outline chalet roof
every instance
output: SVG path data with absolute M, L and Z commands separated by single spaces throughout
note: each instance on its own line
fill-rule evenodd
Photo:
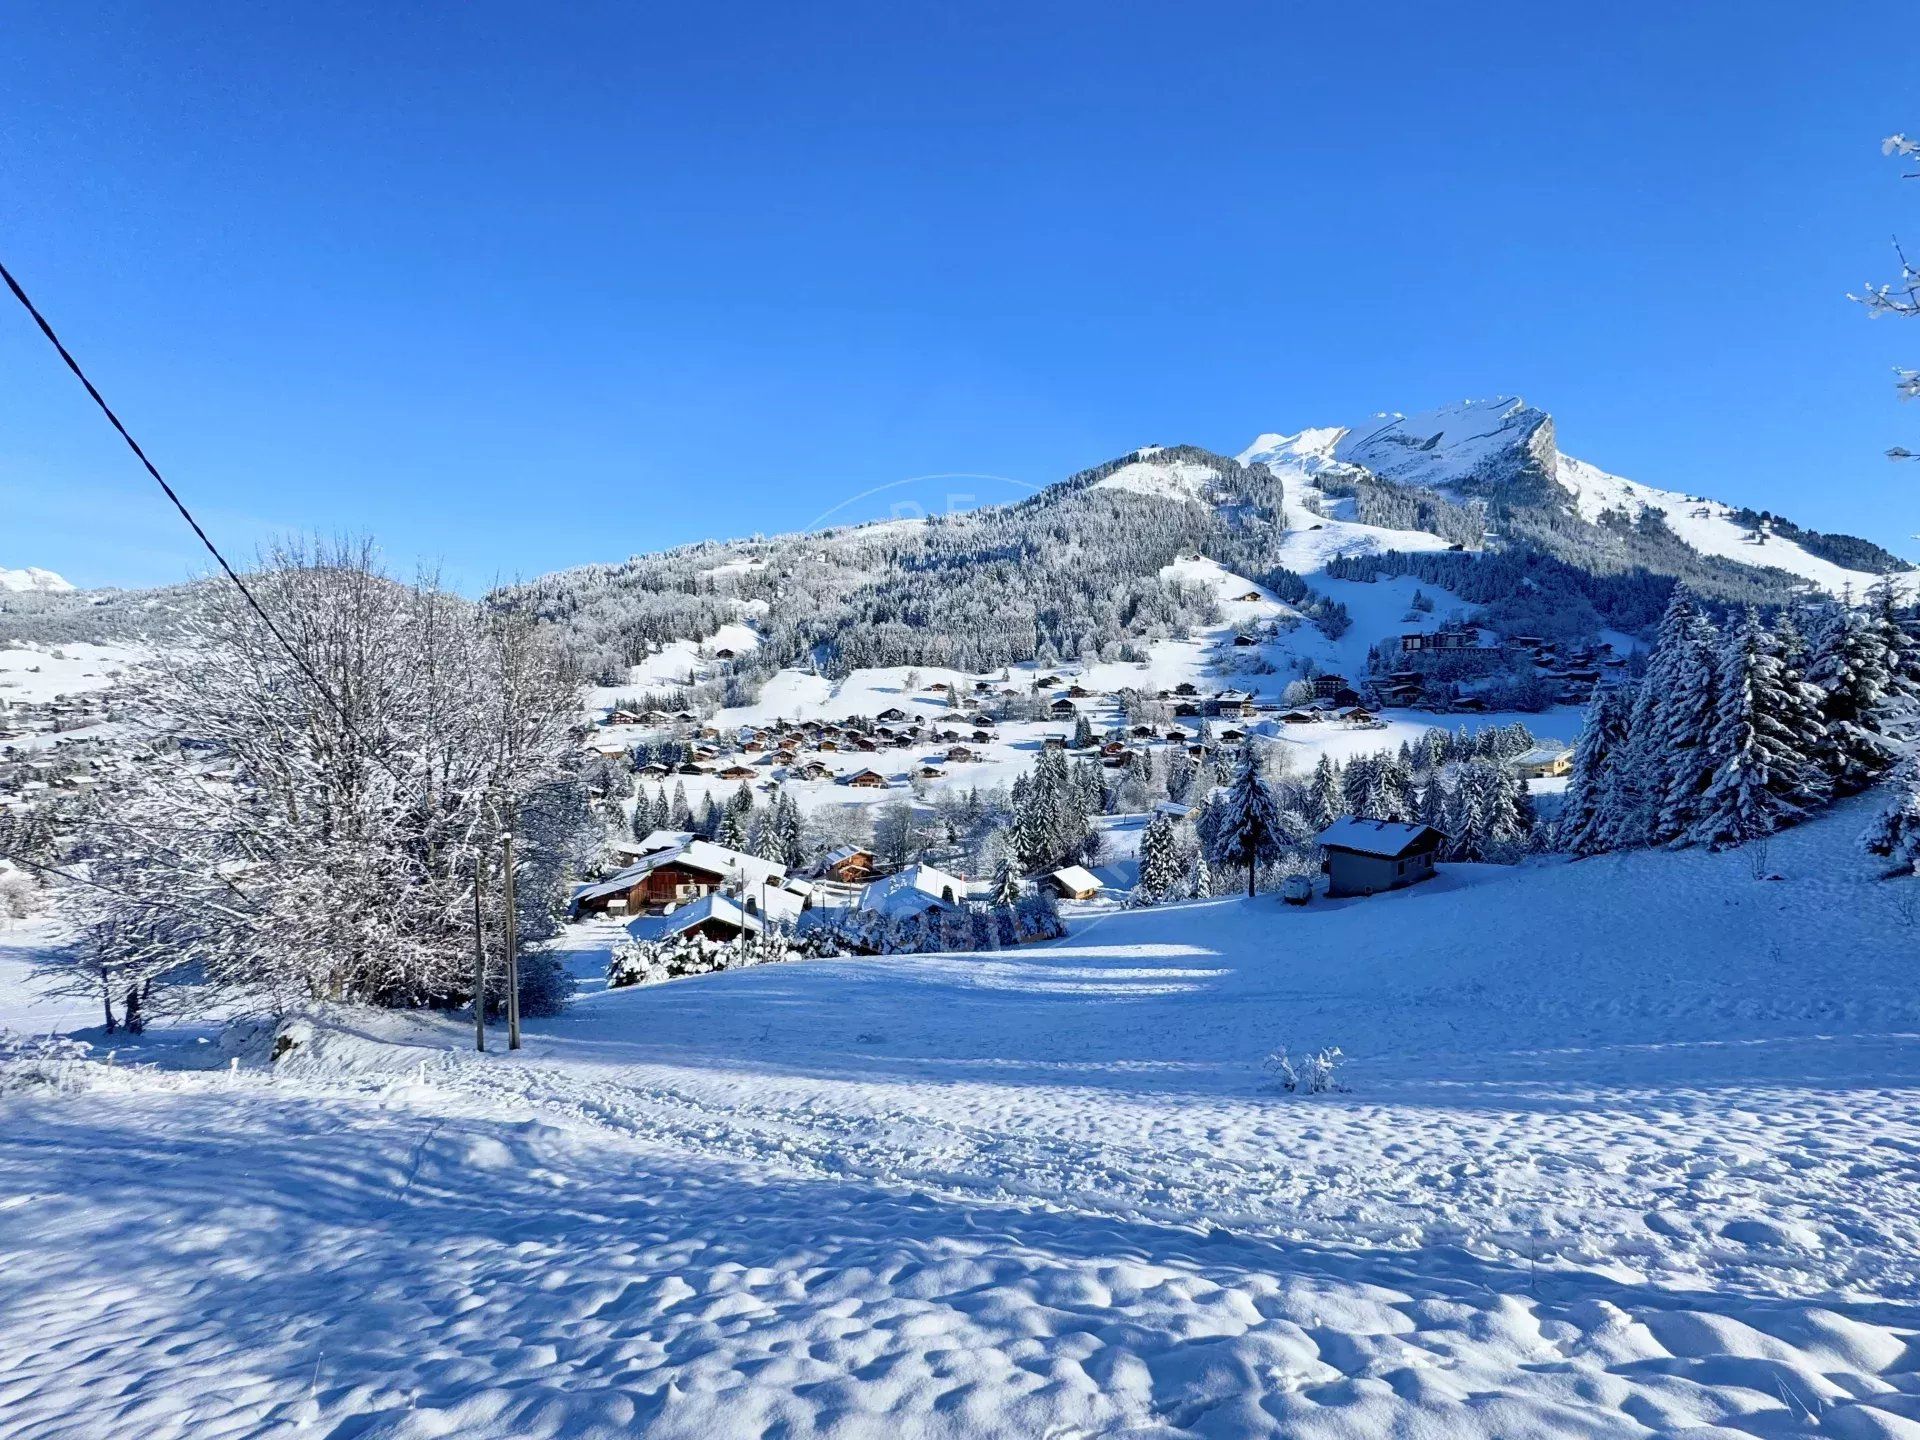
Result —
M 719 879 L 737 879 L 755 887 L 765 882 L 784 883 L 786 867 L 696 838 L 687 832 L 655 831 L 639 843 L 644 853 L 641 858 L 602 881 L 584 886 L 575 892 L 575 902 L 604 898 L 626 892 L 663 864 L 676 863 Z
M 1073 892 L 1102 889 L 1102 882 L 1090 871 L 1079 865 L 1069 865 L 1050 872 L 1048 878 L 1058 883 L 1063 888 Z
M 840 846 L 828 852 L 823 858 L 824 863 L 828 865 L 839 864 L 857 857 L 864 856 L 871 858 L 872 852 L 863 847 L 849 844 Z
M 1317 843 L 1324 847 L 1391 859 L 1432 848 L 1447 838 L 1431 826 L 1351 817 L 1337 819 L 1317 836 Z

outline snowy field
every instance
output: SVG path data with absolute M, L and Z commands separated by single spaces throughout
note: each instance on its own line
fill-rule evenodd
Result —
M 663 1437 L 766 1436 L 1483 1437 L 1920 1435 L 1920 1006 L 1914 884 L 1875 883 L 1851 846 L 1865 814 L 1855 803 L 1752 854 L 1635 854 L 1509 870 L 1459 866 L 1415 891 L 1350 903 L 1217 900 L 1078 921 L 1065 941 L 1026 952 L 807 962 L 586 996 L 515 1055 L 474 1056 L 460 1022 L 348 1014 L 271 1069 L 251 1051 L 236 1072 L 210 1029 L 163 1030 L 72 1076 L 70 1093 L 15 1088 L 0 1098 L 0 1436 Z M 88 1006 L 41 998 L 21 970 L 46 931 L 0 933 L 0 986 L 17 1029 L 89 1024 Z M 1261 1065 L 1279 1047 L 1342 1046 L 1344 1093 L 1286 1095 Z

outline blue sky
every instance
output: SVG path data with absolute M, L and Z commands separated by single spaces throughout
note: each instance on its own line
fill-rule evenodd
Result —
M 243 554 L 275 531 L 371 531 L 399 563 L 437 559 L 466 586 L 713 536 L 778 531 L 963 496 L 995 501 L 1151 441 L 1238 450 L 1257 433 L 1512 392 L 1554 411 L 1564 449 L 1636 479 L 1749 503 L 1920 554 L 1920 472 L 1880 458 L 1890 444 L 1920 449 L 1920 409 L 1894 400 L 1891 366 L 1920 359 L 1920 326 L 1870 321 L 1843 295 L 1891 272 L 1894 230 L 1920 243 L 1920 187 L 1877 153 L 1883 134 L 1920 125 L 1902 10 L 1891 5 L 1705 4 L 1678 7 L 855 4 L 828 6 L 13 3 L 0 67 L 0 250 L 222 543 Z M 0 321 L 0 565 L 45 565 L 88 584 L 169 582 L 199 567 L 191 537 L 16 312 Z M 899 483 L 958 472 L 1001 479 Z

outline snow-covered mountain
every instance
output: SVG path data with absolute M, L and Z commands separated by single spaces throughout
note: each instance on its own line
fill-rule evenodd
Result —
M 1327 475 L 1360 475 L 1467 505 L 1478 500 L 1495 515 L 1532 511 L 1618 530 L 1657 527 L 1697 555 L 1742 566 L 1783 571 L 1830 593 L 1862 592 L 1884 574 L 1910 567 L 1879 547 L 1853 537 L 1821 535 L 1769 514 L 1620 477 L 1559 451 L 1552 416 L 1515 396 L 1450 405 L 1413 415 L 1376 415 L 1354 425 L 1260 435 L 1237 459 L 1310 484 Z
M 71 593 L 77 588 L 55 572 L 37 567 L 14 569 L 0 567 L 0 591 L 19 593 L 31 592 L 54 593 Z
M 1416 622 L 1408 603 L 1419 589 L 1435 619 L 1474 618 L 1494 629 L 1579 641 L 1646 633 L 1677 577 L 1718 603 L 1773 605 L 1809 591 L 1860 594 L 1886 574 L 1912 568 L 1880 547 L 1723 502 L 1626 479 L 1560 452 L 1550 414 L 1506 397 L 1261 437 L 1235 458 L 1188 445 L 1143 447 L 1056 483 L 1017 504 L 934 518 L 700 545 L 557 573 L 498 593 L 496 602 L 531 610 L 569 629 L 587 666 L 608 687 L 661 679 L 661 656 L 704 645 L 707 660 L 666 667 L 715 688 L 719 704 L 747 706 L 762 686 L 875 667 L 942 666 L 977 675 L 1011 664 L 1076 665 L 1112 678 L 1128 666 L 1163 680 L 1173 647 L 1201 645 L 1207 671 L 1283 677 L 1316 667 L 1363 668 L 1374 645 Z M 1209 566 L 1270 602 L 1271 613 L 1241 614 L 1194 577 Z M 721 644 L 723 626 L 751 626 L 758 645 Z

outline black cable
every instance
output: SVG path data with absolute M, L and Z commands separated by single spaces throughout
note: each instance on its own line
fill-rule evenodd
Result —
M 0 276 L 122 439 L 161 489 L 265 626 L 305 676 L 371 758 L 397 780 L 401 778 L 358 733 L 342 704 L 286 637 L 131 434 L 11 272 L 0 261 Z

